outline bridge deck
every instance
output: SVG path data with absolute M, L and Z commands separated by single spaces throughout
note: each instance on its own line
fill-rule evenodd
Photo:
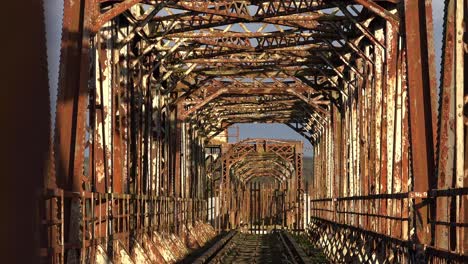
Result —
M 209 248 L 193 262 L 197 264 L 216 263 L 237 263 L 241 264 L 254 263 L 278 264 L 289 263 L 328 263 L 328 261 L 319 250 L 312 251 L 308 250 L 308 255 L 304 252 L 303 247 L 299 245 L 295 238 L 292 237 L 291 234 L 285 231 L 279 231 L 275 231 L 262 234 L 244 233 L 232 231 L 226 235 L 220 240 Z

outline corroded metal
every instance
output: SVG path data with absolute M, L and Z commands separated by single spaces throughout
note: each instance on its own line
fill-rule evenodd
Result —
M 321 247 L 335 261 L 435 262 L 452 260 L 463 262 L 467 255 L 467 126 L 465 75 L 466 39 L 465 34 L 466 0 L 445 0 L 443 64 L 440 89 L 436 88 L 432 9 L 430 0 L 302 0 L 240 1 L 82 0 L 65 1 L 59 81 L 52 159 L 41 201 L 45 247 L 41 251 L 46 262 L 60 263 L 77 261 L 171 263 L 213 238 L 214 231 L 201 223 L 210 221 L 216 231 L 246 227 L 257 234 L 275 227 L 308 231 L 312 242 Z M 234 143 L 227 143 L 226 129 L 235 123 L 284 123 L 313 144 L 313 176 L 305 178 L 302 143 L 284 140 L 257 139 Z
M 212 179 L 217 187 L 212 192 L 218 198 L 215 206 L 220 208 L 216 213 L 212 212 L 211 220 L 217 230 L 222 230 L 234 228 L 240 228 L 244 225 L 248 225 L 249 230 L 253 232 L 261 232 L 279 225 L 292 229 L 299 230 L 304 228 L 302 219 L 303 211 L 302 201 L 303 185 L 302 162 L 302 142 L 268 139 L 249 139 L 234 143 L 222 145 L 220 158 L 210 174 L 220 176 Z

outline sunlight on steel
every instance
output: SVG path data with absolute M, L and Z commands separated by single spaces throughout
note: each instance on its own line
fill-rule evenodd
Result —
M 431 0 L 235 0 L 227 1 L 95 0 L 65 1 L 53 148 L 40 208 L 43 231 L 41 235 L 41 255 L 47 263 L 112 261 L 117 264 L 123 258 L 150 263 L 172 263 L 183 260 L 191 249 L 202 246 L 218 232 L 247 227 L 248 232 L 261 233 L 279 227 L 306 234 L 312 245 L 320 249 L 332 262 L 467 263 L 468 220 L 467 97 L 465 60 L 467 49 L 465 27 L 467 2 L 462 0 L 444 0 L 444 32 L 440 88 L 437 87 Z M 228 127 L 238 123 L 283 123 L 304 137 L 313 145 L 312 176 L 305 178 L 302 142 L 270 139 L 266 130 L 264 139 L 251 139 L 228 144 Z M 161 241 L 172 236 L 177 253 Z

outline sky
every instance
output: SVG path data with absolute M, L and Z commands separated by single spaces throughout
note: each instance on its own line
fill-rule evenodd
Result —
M 61 30 L 63 11 L 63 0 L 44 0 L 44 9 L 46 20 L 46 29 L 47 49 L 49 76 L 49 85 L 51 97 L 51 108 L 53 123 L 55 118 L 55 104 L 57 93 L 58 74 L 60 50 Z M 305 141 L 305 156 L 311 156 L 310 143 L 290 128 L 283 124 L 239 124 L 240 134 L 240 139 L 261 137 L 274 138 L 293 139 Z M 437 79 L 439 82 L 442 41 L 442 34 L 444 3 L 445 0 L 433 0 L 434 32 L 434 43 L 436 51 Z

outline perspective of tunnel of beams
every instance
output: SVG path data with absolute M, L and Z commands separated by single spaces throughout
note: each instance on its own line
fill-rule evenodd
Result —
M 358 4 L 366 1 L 314 1 L 158 1 L 137 5 L 124 12 L 117 24 L 129 26 L 119 29 L 117 35 L 113 34 L 104 26 L 98 33 L 103 44 L 110 37 L 118 37 L 117 45 L 125 46 L 128 42 L 131 47 L 120 51 L 120 55 L 129 52 L 127 66 L 140 70 L 139 79 L 135 84 L 151 88 L 151 93 L 164 94 L 178 94 L 169 102 L 183 107 L 179 117 L 187 120 L 199 129 L 199 133 L 209 139 L 221 132 L 231 124 L 261 122 L 284 123 L 311 140 L 317 140 L 326 125 L 331 104 L 341 104 L 347 100 L 347 94 L 365 78 L 365 69 L 356 67 L 356 62 L 373 64 L 372 54 L 359 47 L 368 42 L 383 45 L 366 28 L 376 20 L 376 14 Z M 398 21 L 390 11 L 383 11 L 384 15 Z M 104 3 L 101 7 L 103 14 L 106 10 Z
M 395 263 L 411 263 L 417 257 L 424 263 L 452 259 L 466 264 L 467 214 L 466 161 L 466 97 L 464 60 L 466 51 L 463 23 L 466 0 L 446 0 L 440 88 L 437 84 L 430 0 L 327 0 L 213 1 L 83 0 L 65 1 L 54 139 L 50 170 L 46 180 L 46 207 L 42 216 L 52 225 L 44 225 L 43 249 L 59 263 L 71 252 L 89 260 L 94 251 L 91 245 L 112 244 L 107 235 L 115 235 L 128 251 L 146 230 L 183 236 L 197 223 L 208 222 L 218 231 L 237 228 L 253 215 L 258 229 L 265 215 L 289 229 L 308 232 L 314 245 L 323 249 L 329 260 L 341 263 L 376 258 L 379 263 L 391 258 Z M 312 174 L 305 183 L 302 173 L 302 145 L 293 140 L 250 139 L 233 144 L 227 141 L 227 128 L 236 123 L 283 123 L 301 135 L 313 145 Z M 258 186 L 266 177 L 282 187 L 267 189 Z M 276 210 L 268 210 L 269 202 L 274 202 Z
M 259 223 L 265 228 L 265 223 L 271 227 L 277 224 L 289 228 L 304 229 L 303 212 L 303 143 L 299 141 L 258 138 L 244 140 L 234 143 L 225 143 L 221 145 L 220 152 L 221 156 L 208 155 L 210 159 L 208 180 L 212 187 L 208 197 L 219 197 L 219 205 L 216 210 L 211 212 L 210 219 L 215 219 L 212 224 L 216 230 L 239 228 L 244 223 L 249 225 L 250 229 L 260 228 Z M 210 198 L 211 203 L 215 204 L 214 198 Z M 215 214 L 220 216 L 216 220 Z
M 222 175 L 212 180 L 226 180 L 233 178 L 244 185 L 257 178 L 265 178 L 272 177 L 273 183 L 285 184 L 286 181 L 295 179 L 297 183 L 302 181 L 302 167 L 296 164 L 302 165 L 302 142 L 298 141 L 279 140 L 269 139 L 247 139 L 240 142 L 222 145 L 222 158 L 218 160 L 217 164 L 218 168 L 214 168 L 213 171 L 222 171 Z M 263 179 L 263 182 L 269 182 L 271 179 Z

